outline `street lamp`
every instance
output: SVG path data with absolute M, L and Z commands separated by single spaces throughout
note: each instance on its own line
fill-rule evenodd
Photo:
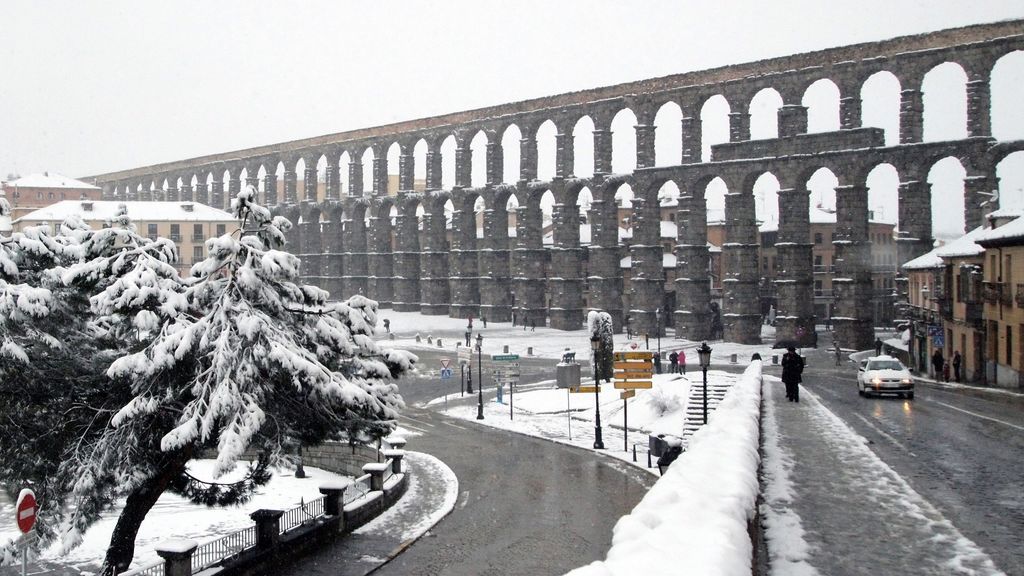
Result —
M 712 350 L 705 341 L 697 351 L 699 357 L 699 361 L 703 374 L 703 423 L 707 425 L 707 371 L 710 364 Z
M 466 346 L 470 348 L 469 361 L 470 366 L 469 367 L 467 380 L 466 391 L 468 394 L 472 394 L 473 392 L 472 367 L 471 363 L 472 357 L 472 348 L 470 347 L 470 343 L 471 331 L 467 331 L 465 341 L 466 339 Z
M 595 404 L 595 434 L 594 449 L 605 449 L 602 437 L 602 433 L 600 417 L 599 400 L 598 355 L 601 345 L 601 340 L 599 336 L 595 334 L 590 339 L 593 352 L 593 368 L 594 382 Z
M 657 372 L 661 374 L 661 350 L 660 343 L 661 321 L 661 312 L 660 307 L 655 310 L 656 320 L 657 344 L 657 355 L 658 359 L 657 368 Z
M 476 340 L 478 355 L 478 413 L 476 419 L 479 420 L 484 420 L 482 393 L 483 384 L 482 373 L 482 344 L 483 338 L 482 334 L 478 334 Z

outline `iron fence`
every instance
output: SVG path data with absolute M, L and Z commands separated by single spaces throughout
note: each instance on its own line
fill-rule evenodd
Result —
M 279 532 L 283 534 L 316 518 L 324 515 L 324 499 L 322 497 L 301 504 L 298 506 L 284 512 L 279 521 Z
M 131 569 L 116 576 L 165 576 L 165 561 L 161 559 L 161 560 L 145 565 L 135 569 Z
M 256 526 L 250 526 L 241 530 L 233 532 L 219 538 L 198 546 L 193 553 L 191 563 L 193 573 L 211 565 L 236 556 L 248 549 L 255 547 L 256 543 Z

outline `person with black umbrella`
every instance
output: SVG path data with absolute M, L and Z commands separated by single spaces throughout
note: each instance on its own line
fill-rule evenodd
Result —
M 795 347 L 789 346 L 782 359 L 782 379 L 786 387 L 786 396 L 789 401 L 799 402 L 799 384 L 802 380 L 801 376 L 803 368 L 803 359 L 796 352 Z

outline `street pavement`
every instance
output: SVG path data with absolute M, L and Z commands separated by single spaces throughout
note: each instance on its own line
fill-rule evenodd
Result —
M 766 400 L 774 407 L 783 449 L 792 457 L 793 510 L 801 519 L 812 551 L 808 562 L 823 574 L 949 574 L 968 568 L 979 574 L 999 573 L 1024 574 L 1024 549 L 1020 545 L 1024 527 L 1024 478 L 1020 462 L 1024 461 L 1024 414 L 1019 403 L 1005 401 L 1005 394 L 972 395 L 918 383 L 914 401 L 891 398 L 860 398 L 856 388 L 856 366 L 850 361 L 837 368 L 824 351 L 810 351 L 800 404 L 785 401 L 780 384 L 766 386 Z M 860 439 L 841 432 L 847 426 L 867 440 L 867 450 Z M 819 402 L 839 419 L 822 416 L 828 412 L 814 409 Z

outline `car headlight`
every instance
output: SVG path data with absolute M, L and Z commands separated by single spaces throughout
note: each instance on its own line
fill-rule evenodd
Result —
M 903 378 L 901 382 L 904 384 L 909 384 L 912 382 L 911 379 L 907 378 Z
M 879 385 L 882 383 L 881 379 L 876 377 L 871 380 L 872 384 Z

